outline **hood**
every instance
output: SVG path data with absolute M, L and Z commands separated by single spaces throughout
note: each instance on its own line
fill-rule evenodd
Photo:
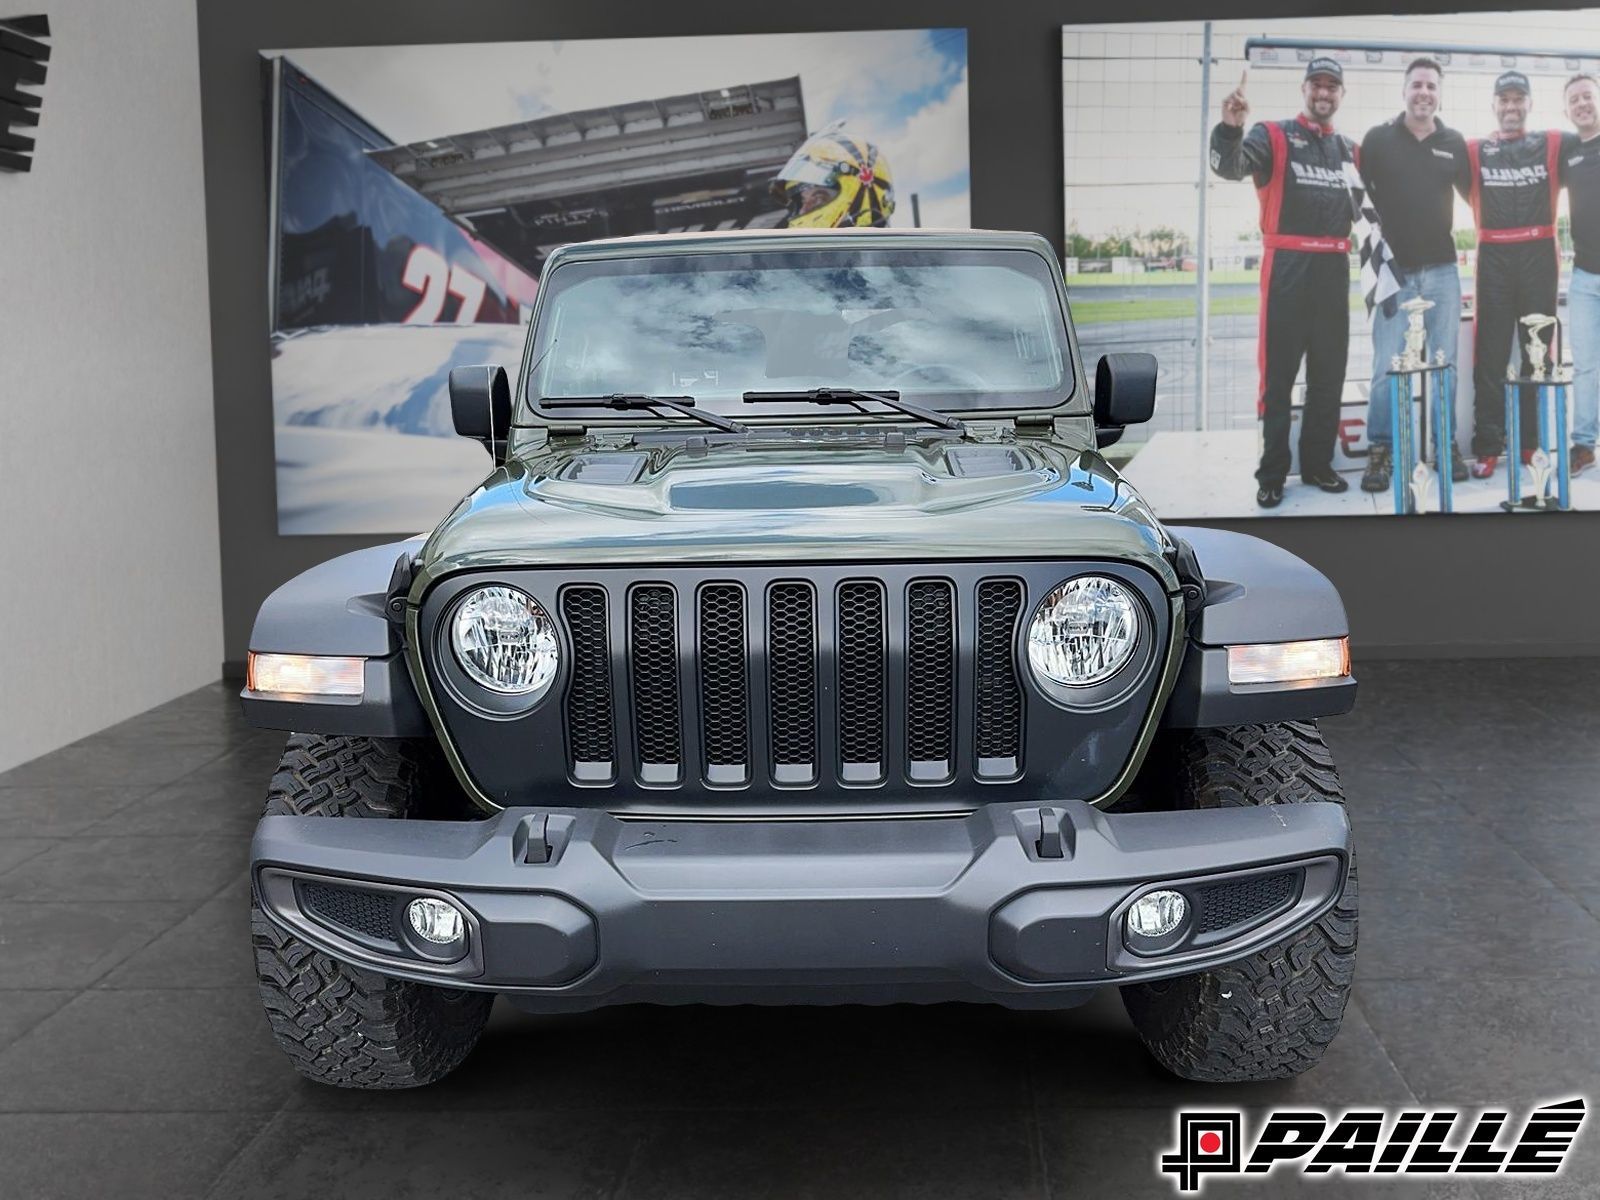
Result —
M 610 565 L 699 562 L 991 560 L 1111 558 L 1142 563 L 1174 590 L 1177 583 L 1164 557 L 1171 540 L 1130 486 L 1095 452 L 1039 437 L 1005 436 L 979 441 L 864 431 L 824 434 L 793 429 L 740 440 L 591 438 L 547 445 L 505 464 L 461 503 L 427 540 L 417 576 L 422 585 L 454 571 L 528 565 Z

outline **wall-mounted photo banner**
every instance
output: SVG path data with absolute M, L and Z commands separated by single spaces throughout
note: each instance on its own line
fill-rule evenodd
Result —
M 1534 515 L 1600 509 L 1600 471 L 1594 465 L 1600 374 L 1600 10 L 1070 26 L 1062 30 L 1067 281 L 1086 362 L 1112 350 L 1152 350 L 1162 362 L 1156 419 L 1109 451 L 1157 511 L 1170 518 L 1504 512 Z
M 263 70 L 271 128 L 271 344 L 279 529 L 282 534 L 404 533 L 430 527 L 487 472 L 483 448 L 453 435 L 446 379 L 454 366 L 496 361 L 515 371 L 542 264 L 555 247 L 571 241 L 662 232 L 783 226 L 970 225 L 965 30 L 935 30 L 263 51 Z M 857 160 L 870 171 L 835 170 Z

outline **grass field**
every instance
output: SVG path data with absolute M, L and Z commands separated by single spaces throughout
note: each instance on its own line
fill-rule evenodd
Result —
M 1079 325 L 1133 321 L 1193 318 L 1197 312 L 1196 298 L 1190 297 L 1144 298 L 1125 300 L 1072 300 L 1071 308 L 1074 321 Z M 1210 307 L 1212 316 L 1253 316 L 1259 310 L 1259 297 L 1254 295 L 1213 297 Z M 1362 296 L 1352 292 L 1349 305 L 1353 311 L 1364 306 Z
M 1091 274 L 1077 273 L 1065 275 L 1066 281 L 1070 289 L 1089 289 L 1099 287 L 1133 286 L 1146 287 L 1195 287 L 1197 274 L 1192 271 L 1154 271 L 1150 272 L 1098 273 Z M 1209 278 L 1212 285 L 1233 284 L 1259 285 L 1259 271 L 1255 269 L 1212 270 Z M 1461 270 L 1462 279 L 1465 284 L 1473 278 L 1470 265 Z M 1352 266 L 1351 279 L 1359 280 L 1359 268 Z
M 1133 273 L 1083 273 L 1067 274 L 1066 279 L 1069 288 L 1119 286 L 1195 286 L 1196 273 L 1192 271 L 1156 271 Z M 1210 280 L 1213 284 L 1244 283 L 1256 284 L 1259 279 L 1259 270 L 1212 270 Z

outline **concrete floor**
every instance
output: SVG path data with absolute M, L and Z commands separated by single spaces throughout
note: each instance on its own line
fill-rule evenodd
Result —
M 1357 991 L 1340 1035 L 1322 1066 L 1295 1081 L 1237 1088 L 1187 1085 L 1163 1076 L 1146 1058 L 1114 994 L 1069 1013 L 1022 1014 L 971 1006 L 882 1009 L 617 1009 L 578 1017 L 534 1018 L 500 1006 L 469 1064 L 439 1086 L 410 1093 L 346 1093 L 303 1082 L 273 1045 L 256 996 L 247 931 L 247 841 L 282 738 L 245 729 L 230 691 L 219 683 L 0 776 L 0 1196 L 677 1197 L 1168 1197 L 1177 1193 L 1154 1163 L 1170 1147 L 1175 1107 L 1511 1106 L 1600 1094 L 1600 690 L 1593 667 L 1581 662 L 1358 663 L 1363 692 L 1356 715 L 1324 724 L 1343 769 L 1362 862 L 1363 917 Z M 1316 1181 L 1206 1187 L 1205 1196 L 1589 1197 L 1600 1192 L 1600 1132 L 1588 1127 L 1560 1180 Z

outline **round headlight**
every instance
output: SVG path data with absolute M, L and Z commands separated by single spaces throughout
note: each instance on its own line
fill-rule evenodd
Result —
M 533 598 L 514 588 L 488 585 L 469 592 L 458 605 L 451 620 L 451 640 L 454 654 L 463 671 L 476 683 L 499 694 L 524 695 L 544 690 L 555 676 L 560 650 L 553 621 Z
M 1110 679 L 1131 659 L 1139 638 L 1138 602 L 1128 587 L 1112 578 L 1092 575 L 1072 579 L 1051 591 L 1040 605 L 1028 633 L 1028 659 L 1035 672 L 1059 684 L 1076 687 L 1092 686 Z

